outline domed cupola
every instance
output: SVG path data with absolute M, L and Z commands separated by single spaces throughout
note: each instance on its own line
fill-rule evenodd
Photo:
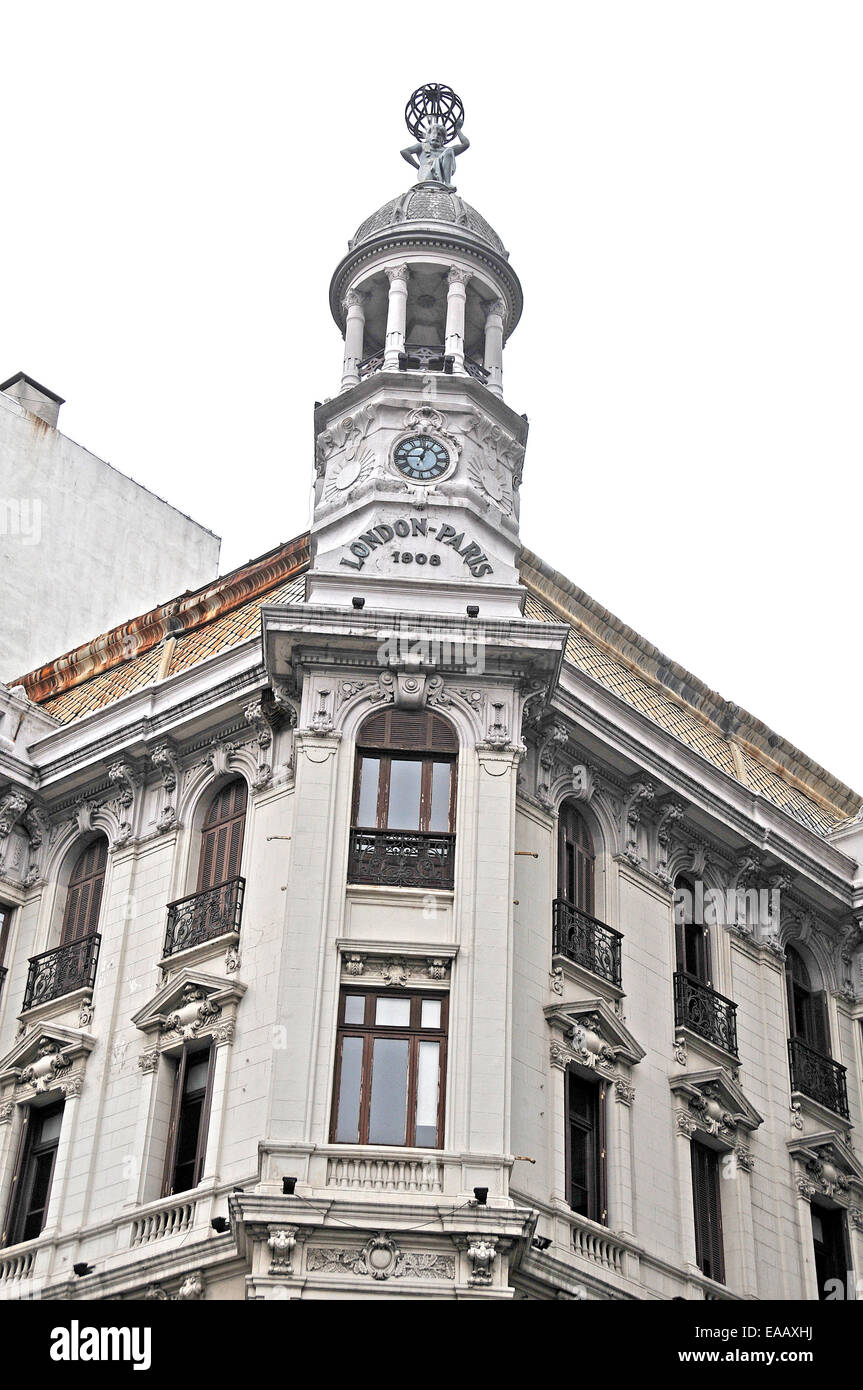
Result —
M 405 117 L 414 142 L 401 151 L 418 181 L 362 223 L 332 279 L 329 305 L 346 341 L 340 393 L 316 404 L 314 505 L 306 593 L 308 603 L 407 610 L 417 603 L 441 613 L 507 618 L 522 614 L 525 593 L 518 574 L 520 487 L 529 424 L 503 400 L 502 367 L 504 345 L 522 313 L 522 293 L 500 236 L 456 191 L 455 162 L 468 148 L 460 99 L 448 88 L 429 83 L 412 94 Z
M 362 222 L 333 276 L 330 288 L 330 309 L 346 341 L 341 388 L 348 391 L 375 372 L 418 371 L 471 376 L 502 397 L 502 350 L 522 310 L 522 291 L 501 238 L 484 218 L 459 195 L 452 181 L 456 160 L 470 145 L 462 131 L 462 105 L 451 89 L 429 83 L 411 97 L 405 119 L 416 142 L 401 153 L 419 173 L 419 181 Z

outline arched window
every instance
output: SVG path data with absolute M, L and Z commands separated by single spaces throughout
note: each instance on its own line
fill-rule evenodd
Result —
M 591 836 L 583 817 L 572 803 L 565 803 L 561 809 L 560 818 L 559 874 L 559 897 L 565 900 L 567 904 L 589 915 L 594 916 L 594 851 Z
M 825 991 L 814 989 L 808 968 L 800 954 L 793 946 L 787 946 L 785 971 L 791 1038 L 798 1038 L 810 1047 L 826 1056 L 830 1057 L 830 1043 Z
M 431 711 L 412 712 L 393 709 L 373 715 L 365 721 L 359 733 L 353 823 L 356 827 L 428 832 L 450 832 L 454 827 L 457 740 L 454 730 L 447 721 Z
M 97 837 L 80 854 L 75 863 L 68 887 L 61 931 L 60 946 L 66 945 L 91 935 L 97 931 L 107 861 L 108 845 L 105 837 Z
M 452 888 L 458 741 L 452 725 L 431 710 L 411 711 L 392 709 L 372 714 L 358 732 L 352 816 L 350 878 L 352 882 Z
M 246 783 L 241 777 L 224 785 L 213 797 L 203 825 L 197 891 L 202 892 L 220 885 L 238 876 L 240 871 L 247 801 Z
M 674 898 L 674 911 L 676 939 L 677 970 L 702 984 L 711 986 L 710 946 L 708 928 L 703 919 L 703 908 L 699 912 L 695 886 L 692 880 L 680 875 L 675 881 Z

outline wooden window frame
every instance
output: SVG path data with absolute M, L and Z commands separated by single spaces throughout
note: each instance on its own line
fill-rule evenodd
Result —
M 696 1263 L 705 1276 L 720 1284 L 724 1284 L 726 1280 L 721 1195 L 721 1152 L 693 1137 L 691 1141 L 691 1165 L 696 1254 Z M 700 1200 L 700 1185 L 697 1170 L 702 1154 L 704 1158 L 704 1168 L 709 1190 L 705 1187 L 705 1197 L 713 1203 L 713 1230 L 705 1229 L 705 1222 L 710 1222 L 711 1213 L 704 1210 Z
M 832 1058 L 831 1041 L 826 991 L 812 988 L 810 973 L 805 961 L 792 944 L 786 947 L 785 979 L 789 1019 L 789 1037 L 798 1039 L 808 1047 L 828 1058 Z M 803 1029 L 798 1029 L 798 1003 L 803 1015 Z M 793 962 L 798 962 L 803 978 L 795 977 Z
M 456 755 L 421 751 L 413 752 L 399 750 L 379 749 L 364 746 L 357 748 L 351 821 L 352 828 L 368 830 L 392 830 L 393 834 L 436 833 L 453 833 L 455 825 L 456 792 L 458 763 Z M 419 825 L 415 827 L 389 827 L 387 823 L 389 806 L 392 761 L 421 763 L 421 773 Z M 380 763 L 376 809 L 376 826 L 358 825 L 363 758 L 374 758 Z M 432 788 L 433 768 L 435 764 L 447 764 L 450 768 L 450 791 L 446 830 L 429 831 L 432 806 Z
M 30 1103 L 25 1105 L 16 1153 L 11 1188 L 6 1207 L 6 1211 L 0 1246 L 4 1247 L 20 1243 L 23 1238 L 21 1233 L 28 1214 L 22 1206 L 22 1194 L 26 1192 L 28 1171 L 33 1160 L 42 1153 L 49 1152 L 53 1154 L 46 1198 L 40 1231 L 27 1239 L 36 1239 L 44 1228 L 50 1204 L 56 1165 L 56 1160 L 62 1129 L 55 1139 L 43 1144 L 33 1142 L 33 1118 L 55 1113 L 62 1115 L 65 1102 L 59 1101 L 46 1106 L 37 1107 Z
M 826 1301 L 826 1281 L 833 1279 L 839 1280 L 843 1287 L 843 1295 L 847 1288 L 847 1276 L 852 1267 L 847 1213 L 843 1207 L 828 1208 L 814 1200 L 811 1204 L 811 1215 L 813 1219 L 813 1250 L 815 1262 L 819 1301 Z M 822 1221 L 826 1221 L 837 1226 L 835 1246 L 832 1250 L 816 1240 L 814 1229 L 814 1216 L 816 1211 Z M 831 1255 L 835 1263 L 832 1268 L 824 1269 L 825 1258 Z
M 244 778 L 238 776 L 225 783 L 211 796 L 201 829 L 196 887 L 195 893 L 210 891 L 240 876 L 245 835 L 245 826 L 248 809 L 248 788 Z M 242 786 L 243 790 L 242 809 L 217 820 L 211 817 L 220 800 L 229 789 Z M 217 879 L 207 872 L 208 865 L 212 862 L 208 857 L 208 843 L 216 845 L 220 834 L 225 834 L 227 838 L 225 849 L 225 872 Z M 234 874 L 230 872 L 231 849 L 230 840 L 235 834 L 238 840 L 235 850 L 236 865 Z M 207 878 L 214 878 L 208 883 Z
M 558 896 L 577 910 L 595 918 L 595 850 L 591 833 L 586 821 L 577 808 L 570 802 L 564 802 L 559 817 L 558 874 Z M 571 897 L 568 892 L 570 875 L 569 870 L 570 849 L 572 853 L 572 879 L 574 891 Z M 573 823 L 581 828 L 581 837 L 573 837 L 568 833 Z M 581 891 L 583 884 L 587 892 Z M 587 900 L 579 902 L 579 897 Z
M 714 988 L 712 977 L 710 932 L 706 923 L 687 923 L 678 921 L 676 904 L 674 910 L 676 964 L 677 972 L 710 989 Z M 695 887 L 693 881 L 684 875 L 675 879 L 673 895 L 683 886 L 690 892 L 693 904 L 695 900 Z M 692 941 L 696 956 L 695 971 L 688 969 L 688 945 Z
M 449 1001 L 448 992 L 429 990 L 404 990 L 344 985 L 340 989 L 330 1131 L 330 1143 L 379 1148 L 421 1148 L 423 1153 L 432 1153 L 444 1147 Z M 368 1137 L 371 1094 L 373 1043 L 378 1038 L 409 1041 L 405 1140 L 403 1145 L 370 1143 Z M 436 1142 L 434 1146 L 416 1146 L 416 1101 L 419 1045 L 421 1041 L 440 1042 Z M 363 1038 L 363 1050 L 361 1070 L 358 1136 L 357 1140 L 337 1140 L 337 1135 L 343 1047 L 345 1038 Z M 411 999 L 411 1021 L 408 1027 L 380 1025 L 374 1022 L 376 1001 L 380 999 Z M 433 1000 L 441 1002 L 441 1022 L 439 1028 L 422 1027 L 420 1021 L 422 1000 Z M 363 1024 L 346 1024 L 345 1019 L 346 998 L 365 995 L 364 1020 Z
M 196 1146 L 194 1180 L 190 1187 L 181 1189 L 181 1192 L 193 1191 L 200 1183 L 205 1159 L 209 1128 L 214 1074 L 215 1050 L 210 1039 L 185 1043 L 180 1054 L 170 1059 L 177 1064 L 173 1082 L 171 1109 L 162 1186 L 162 1197 L 175 1196 L 175 1173 L 186 1077 L 190 1063 L 203 1053 L 207 1054 L 208 1068 L 201 1109 Z
M 86 845 L 76 858 L 66 891 L 59 945 L 63 946 L 72 944 L 98 932 L 105 878 L 107 868 L 108 840 L 101 834 Z M 97 844 L 102 847 L 101 861 L 98 868 L 93 872 L 76 877 L 80 867 Z M 89 891 L 84 900 L 83 889 L 89 885 Z M 83 899 L 84 910 L 80 907 Z
M 0 903 L 0 969 L 4 966 L 6 953 L 11 927 L 12 916 L 14 909 L 4 903 Z
M 569 1064 L 565 1074 L 565 1178 L 567 1203 L 576 1214 L 601 1225 L 608 1225 L 607 1140 L 607 1082 L 602 1078 L 588 1074 L 576 1064 Z M 574 1124 L 591 1135 L 592 1159 L 587 1176 L 588 1212 L 578 1213 L 572 1202 L 572 1128 Z M 574 1079 L 593 1093 L 592 1104 L 593 1112 L 591 1124 L 583 1124 L 582 1117 L 573 1115 L 571 1100 L 571 1086 Z

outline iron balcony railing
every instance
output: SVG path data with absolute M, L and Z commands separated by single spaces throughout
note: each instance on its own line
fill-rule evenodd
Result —
M 567 900 L 558 898 L 553 901 L 553 951 L 617 986 L 621 986 L 621 948 L 622 934 L 577 908 Z
M 450 833 L 388 830 L 364 830 L 355 828 L 351 830 L 348 881 L 354 884 L 362 884 L 450 889 L 454 883 L 454 859 L 455 835 Z
M 684 972 L 679 971 L 674 973 L 675 1026 L 683 1026 L 737 1058 L 738 1052 L 736 1020 L 737 1005 L 696 978 Z
M 220 936 L 240 931 L 245 878 L 235 877 L 213 888 L 201 891 L 169 904 L 164 953 L 166 957 Z
M 56 999 L 83 988 L 92 988 L 94 982 L 101 938 L 99 934 L 94 933 L 40 954 L 30 959 L 28 975 L 23 1004 L 23 1011 Z
M 849 1116 L 846 1076 L 846 1067 L 814 1049 L 799 1038 L 795 1037 L 788 1040 L 791 1089 L 804 1095 L 847 1120 Z
M 453 373 L 454 357 L 446 353 L 443 345 L 416 345 L 406 344 L 404 350 L 399 356 L 399 370 L 437 371 L 449 374 Z M 359 363 L 357 371 L 362 380 L 382 370 L 384 362 L 384 352 L 378 352 L 369 356 Z M 478 362 L 465 356 L 464 369 L 468 375 L 484 383 L 488 380 L 489 372 Z

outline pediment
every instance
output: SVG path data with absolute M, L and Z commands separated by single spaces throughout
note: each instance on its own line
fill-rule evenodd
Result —
M 544 1011 L 549 1026 L 560 1029 L 566 1037 L 571 1037 L 578 1051 L 584 1051 L 589 1055 L 611 1054 L 615 1061 L 622 1060 L 633 1066 L 643 1059 L 646 1053 L 606 999 L 594 998 L 549 1006 Z
M 79 1029 L 72 1029 L 47 1022 L 33 1027 L 17 1040 L 14 1046 L 0 1061 L 0 1083 L 18 1079 L 27 1068 L 38 1067 L 44 1060 L 53 1056 L 62 1058 L 64 1067 L 81 1056 L 86 1056 L 93 1048 L 96 1041 L 95 1037 Z
M 246 984 L 185 967 L 163 985 L 132 1018 L 132 1023 L 144 1032 L 165 1031 L 173 1025 L 182 1029 L 185 1017 L 217 1016 L 226 1005 L 236 1005 L 247 988 Z
M 858 1185 L 863 1185 L 863 1164 L 838 1130 L 826 1129 L 817 1133 L 796 1137 L 788 1141 L 789 1152 L 809 1170 L 815 1173 L 822 1171 L 825 1165 L 831 1165 Z
M 763 1118 L 749 1101 L 739 1083 L 723 1067 L 696 1072 L 685 1072 L 670 1078 L 671 1091 L 686 1100 L 689 1110 L 707 1127 L 720 1129 L 740 1126 L 751 1131 L 763 1124 Z

